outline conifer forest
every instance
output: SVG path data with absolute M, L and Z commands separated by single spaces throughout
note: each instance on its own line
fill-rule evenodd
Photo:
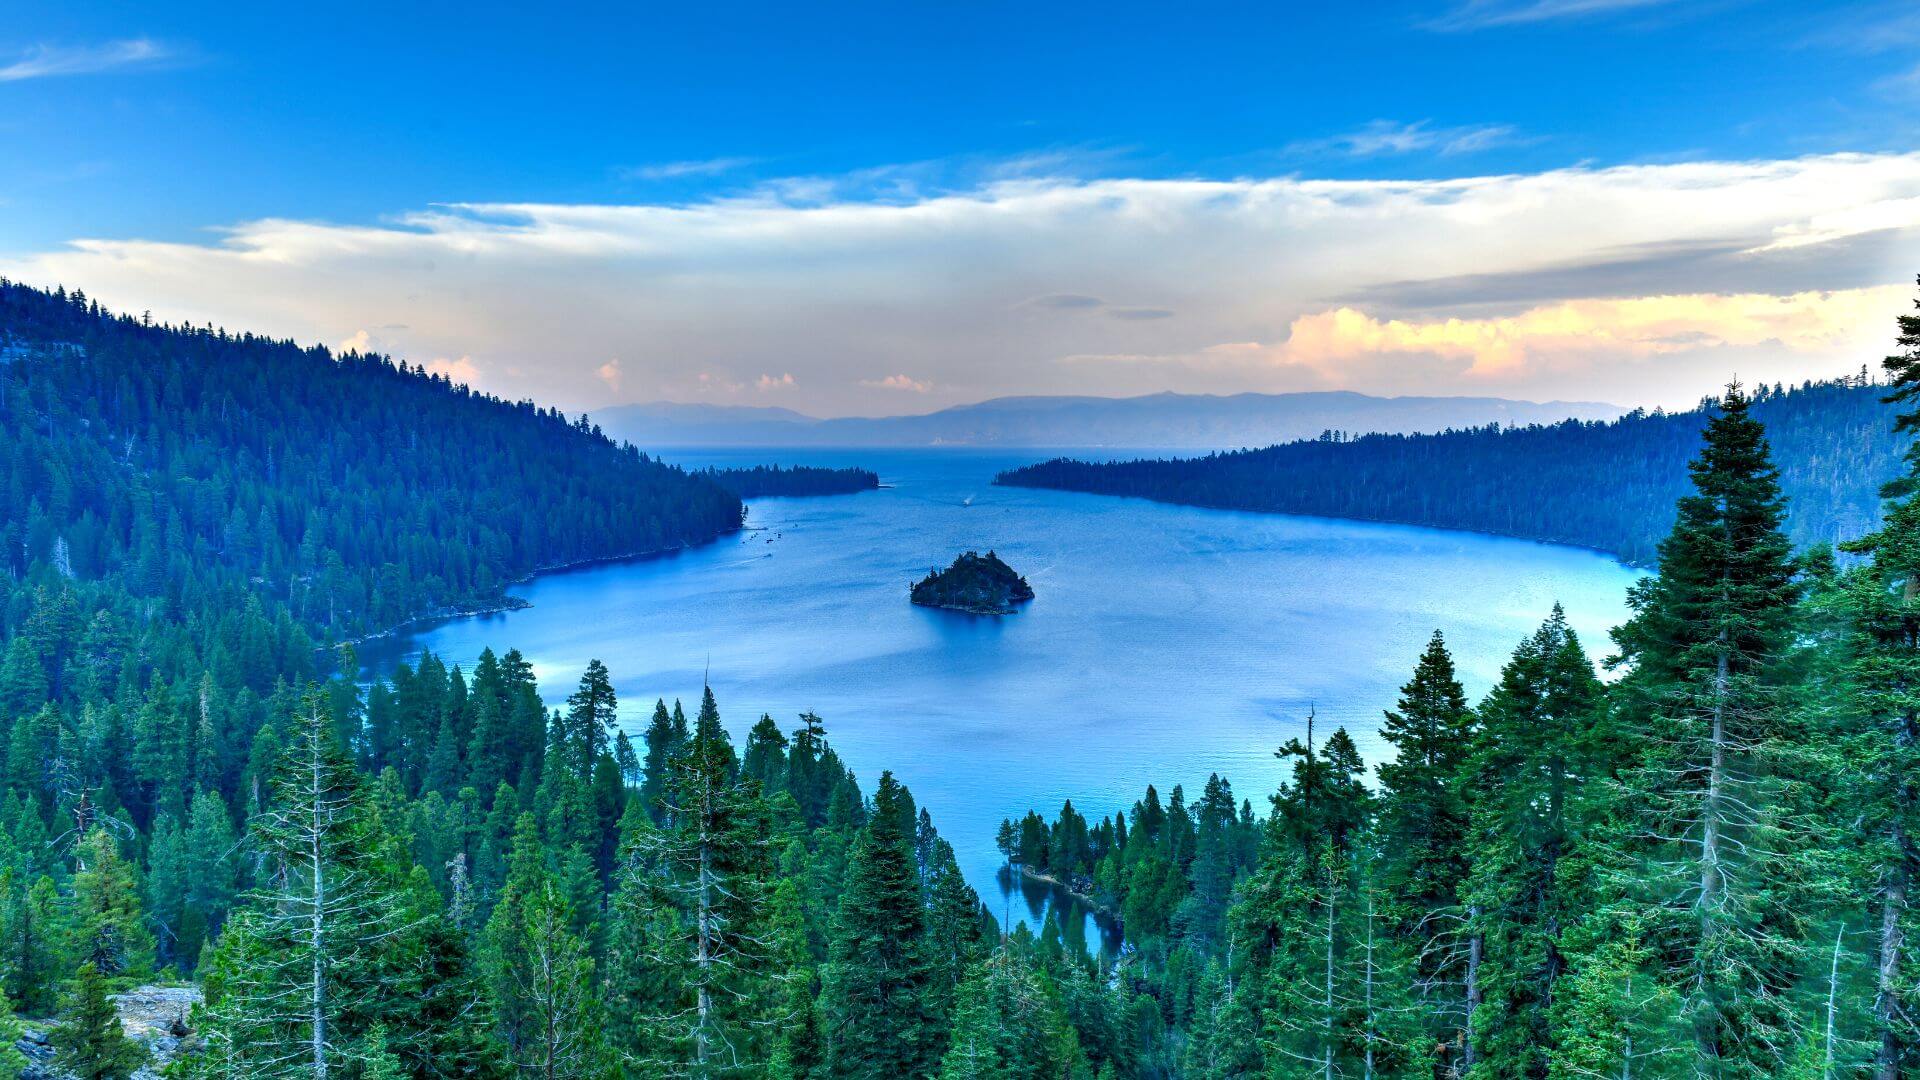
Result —
M 961 876 L 950 842 L 894 772 L 858 779 L 832 747 L 831 716 L 762 716 L 736 744 L 716 697 L 654 702 L 643 731 L 620 728 L 612 675 L 598 660 L 569 676 L 555 709 L 510 641 L 464 670 L 429 653 L 363 685 L 353 639 L 423 613 L 500 602 L 502 584 L 544 565 L 696 542 L 738 527 L 740 506 L 722 478 L 665 467 L 551 411 L 479 396 L 391 361 L 107 314 L 82 295 L 4 286 L 0 400 L 11 436 L 0 491 L 6 529 L 0 710 L 0 980 L 8 1009 L 5 1075 L 33 1067 L 14 1043 L 28 1018 L 51 1018 L 56 1060 L 76 1076 L 129 1076 L 147 1052 L 121 1032 L 109 995 L 154 981 L 201 988 L 174 1075 L 197 1077 L 1461 1077 L 1896 1077 L 1920 1072 L 1920 937 L 1909 892 L 1920 885 L 1920 451 L 1883 461 L 1884 516 L 1839 544 L 1796 544 L 1765 406 L 1827 389 L 1752 397 L 1737 384 L 1709 406 L 1652 573 L 1635 586 L 1600 671 L 1557 607 L 1515 648 L 1489 693 L 1469 699 L 1440 626 L 1379 715 L 1388 758 L 1364 761 L 1348 731 L 1312 726 L 1273 750 L 1291 770 L 1280 790 L 1149 788 L 1125 814 L 1009 814 L 997 840 L 1009 872 L 1058 882 L 1124 928 L 1125 949 L 1098 956 L 999 918 Z M 1873 392 L 1889 403 L 1881 446 L 1920 428 L 1920 315 L 1907 315 Z

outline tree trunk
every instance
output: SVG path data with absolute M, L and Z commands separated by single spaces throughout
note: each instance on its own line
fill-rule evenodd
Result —
M 1460 1073 L 1464 1074 L 1472 1069 L 1478 1060 L 1472 1033 L 1473 1016 L 1482 999 L 1482 993 L 1479 983 L 1479 970 L 1483 961 L 1484 939 L 1478 931 L 1470 933 L 1467 971 L 1465 982 L 1466 1007 L 1462 1033 L 1461 1064 Z M 1479 906 L 1475 905 L 1469 908 L 1470 921 L 1476 922 L 1480 914 Z
M 1895 1027 L 1899 1006 L 1897 995 L 1904 935 L 1901 919 L 1907 903 L 1907 871 L 1910 842 L 1904 833 L 1902 823 L 1896 820 L 1893 827 L 1894 866 L 1882 896 L 1881 926 L 1878 945 L 1875 1017 L 1881 1032 L 1880 1044 L 1875 1055 L 1875 1080 L 1898 1080 L 1902 1046 Z
M 1823 1078 L 1831 1080 L 1834 1071 L 1836 1034 L 1839 964 L 1845 930 L 1844 922 L 1836 932 L 1830 963 L 1829 984 L 1825 1016 Z
M 313 902 L 309 944 L 312 955 L 312 966 L 310 998 L 313 1071 L 314 1080 L 327 1080 L 328 1063 L 326 1055 L 325 970 L 323 936 L 326 890 L 323 844 L 324 826 L 321 793 L 323 783 L 319 746 L 316 740 L 311 747 L 311 782 L 313 786 L 313 815 L 309 831 Z

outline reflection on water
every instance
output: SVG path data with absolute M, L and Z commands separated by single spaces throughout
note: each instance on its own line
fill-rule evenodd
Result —
M 1038 934 L 1044 935 L 1050 930 L 1057 932 L 1069 950 L 1078 950 L 1106 958 L 1118 957 L 1123 943 L 1123 934 L 1118 922 L 1074 895 L 1062 885 L 1015 873 L 1004 864 L 995 877 L 1003 909 L 994 913 L 1007 925 L 1022 920 Z

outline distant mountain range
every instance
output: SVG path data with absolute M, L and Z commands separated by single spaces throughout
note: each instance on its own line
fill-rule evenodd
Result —
M 612 407 L 593 417 L 606 433 L 646 448 L 701 446 L 1008 446 L 1215 449 L 1262 446 L 1316 436 L 1330 429 L 1353 433 L 1422 433 L 1494 423 L 1522 425 L 1567 419 L 1612 420 L 1626 410 L 1600 402 L 1534 402 L 1485 397 L 1374 397 L 1352 391 L 1219 395 L 1162 393 L 1138 397 L 1042 396 L 1004 397 L 921 415 L 821 419 L 783 408 L 661 402 Z

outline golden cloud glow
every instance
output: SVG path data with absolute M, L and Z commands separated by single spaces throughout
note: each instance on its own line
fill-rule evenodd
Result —
M 1700 294 L 1573 300 L 1532 308 L 1512 316 L 1421 321 L 1382 320 L 1348 306 L 1294 318 L 1285 342 L 1272 346 L 1244 342 L 1220 345 L 1204 351 L 1212 360 L 1247 360 L 1306 367 L 1332 376 L 1359 359 L 1388 355 L 1422 355 L 1460 364 L 1465 376 L 1490 377 L 1522 374 L 1558 362 L 1605 357 L 1639 359 L 1704 349 L 1774 345 L 1799 353 L 1818 354 L 1870 345 L 1860 337 L 1881 332 L 1910 301 L 1910 289 L 1893 286 L 1790 294 Z
M 438 358 L 425 363 L 425 369 L 429 374 L 445 376 L 454 382 L 470 386 L 476 385 L 479 375 L 478 369 L 469 356 L 461 356 L 456 359 Z

